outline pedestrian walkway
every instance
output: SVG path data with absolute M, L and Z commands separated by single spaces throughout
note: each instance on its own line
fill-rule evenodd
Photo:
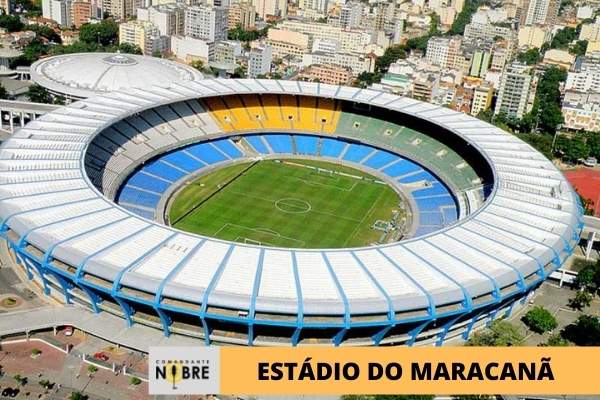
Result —
M 22 333 L 42 330 L 69 325 L 89 334 L 122 346 L 147 353 L 152 346 L 204 346 L 204 341 L 179 335 L 172 335 L 168 338 L 163 335 L 162 331 L 136 323 L 131 327 L 127 327 L 123 319 L 119 317 L 106 312 L 95 314 L 82 308 L 71 305 L 51 306 L 30 310 L 18 311 L 0 314 L 0 337 Z

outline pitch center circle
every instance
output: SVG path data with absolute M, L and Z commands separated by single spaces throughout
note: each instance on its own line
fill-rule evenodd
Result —
M 282 212 L 295 214 L 308 213 L 312 208 L 310 203 L 304 200 L 299 199 L 295 198 L 283 198 L 278 200 L 274 203 L 276 208 Z

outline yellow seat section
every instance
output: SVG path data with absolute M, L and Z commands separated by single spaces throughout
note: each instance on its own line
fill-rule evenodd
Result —
M 283 117 L 281 108 L 279 104 L 279 101 L 276 95 L 272 95 L 263 95 L 261 98 L 262 103 L 267 119 L 263 122 L 264 128 L 279 129 L 288 129 L 292 126 L 289 121 Z
M 244 104 L 251 119 L 257 121 L 261 126 L 264 125 L 264 121 L 267 119 L 265 113 L 257 95 L 244 95 L 240 96 L 242 101 Z
M 295 122 L 295 129 L 296 129 L 314 132 L 319 132 L 321 129 L 315 117 L 316 113 L 316 100 L 314 97 L 300 96 L 299 99 L 299 112 L 300 110 L 299 120 Z
M 299 118 L 297 100 L 295 96 L 282 95 L 280 98 L 281 110 L 284 120 L 289 121 L 291 128 L 295 128 L 295 126 Z
M 223 102 L 220 97 L 211 97 L 203 100 L 205 105 L 210 111 L 214 118 L 222 129 L 227 132 L 235 130 L 235 119 L 231 113 L 228 108 Z
M 238 96 L 226 96 L 222 98 L 235 118 L 236 122 L 234 125 L 237 130 L 254 130 L 262 128 L 261 123 L 251 117 L 246 108 Z
M 335 101 L 332 99 L 319 98 L 318 100 L 317 119 L 319 124 L 322 124 L 322 131 L 328 133 L 333 133 L 335 130 L 341 114 L 339 105 L 336 106 Z

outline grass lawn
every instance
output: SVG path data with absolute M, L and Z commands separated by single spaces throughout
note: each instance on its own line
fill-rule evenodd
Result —
M 288 160 L 284 163 L 268 160 L 254 163 L 240 164 L 223 168 L 198 178 L 178 193 L 169 211 L 171 224 L 179 229 L 226 240 L 283 247 L 310 248 L 334 248 L 363 246 L 377 241 L 383 232 L 371 229 L 375 220 L 389 220 L 392 216 L 392 210 L 397 209 L 401 198 L 388 186 L 368 180 L 320 172 L 294 163 L 308 165 L 368 178 L 376 179 L 361 171 L 321 161 Z

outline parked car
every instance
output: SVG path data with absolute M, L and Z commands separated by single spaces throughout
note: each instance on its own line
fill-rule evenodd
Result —
M 96 359 L 103 361 L 108 361 L 109 359 L 108 355 L 102 352 L 98 352 L 93 355 L 93 357 Z
M 583 164 L 586 166 L 591 167 L 595 167 L 597 164 L 598 163 L 596 158 L 592 157 L 588 157 L 587 159 L 583 160 Z
M 72 336 L 74 332 L 74 328 L 71 326 L 66 326 L 64 332 L 65 336 Z

